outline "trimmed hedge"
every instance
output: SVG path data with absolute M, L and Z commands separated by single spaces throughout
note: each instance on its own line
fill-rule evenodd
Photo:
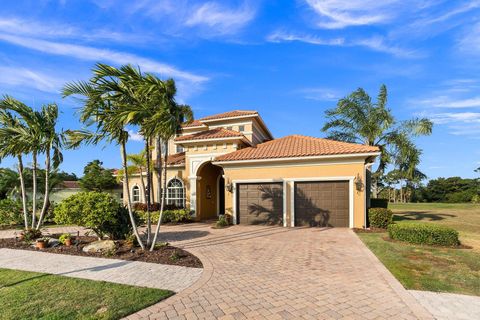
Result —
M 164 210 L 162 217 L 162 223 L 166 223 L 171 222 L 176 223 L 187 222 L 192 221 L 192 211 L 185 209 L 178 209 L 176 210 Z M 156 211 L 151 213 L 151 222 L 155 224 L 158 223 L 159 216 L 160 212 Z M 146 223 L 147 217 L 147 212 L 143 211 L 137 211 L 137 212 L 144 224 Z
M 384 229 L 388 227 L 388 225 L 392 224 L 393 214 L 394 213 L 390 210 L 385 208 L 372 208 L 368 210 L 368 215 L 370 227 L 380 228 Z
M 460 243 L 458 236 L 459 236 L 458 232 L 452 228 L 429 223 L 396 223 L 388 226 L 388 233 L 391 239 L 403 241 L 415 244 L 437 245 L 444 246 L 458 246 Z
M 370 201 L 370 208 L 388 208 L 389 201 L 388 199 L 378 198 L 371 198 Z
M 147 211 L 147 204 L 145 203 L 134 203 L 133 205 L 133 209 L 139 211 Z M 161 207 L 160 203 L 156 202 L 150 204 L 150 211 L 152 212 L 156 211 L 160 211 L 160 207 Z M 183 209 L 183 208 L 173 205 L 165 204 L 164 206 L 164 210 L 176 210 Z

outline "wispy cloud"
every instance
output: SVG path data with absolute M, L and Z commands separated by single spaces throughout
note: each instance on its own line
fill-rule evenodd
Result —
M 463 136 L 471 138 L 480 138 L 480 112 L 448 112 L 440 113 L 424 112 L 421 114 L 428 117 L 437 125 L 442 125 L 447 127 L 449 133 L 455 135 Z
M 345 38 L 340 38 L 326 39 L 311 35 L 290 33 L 282 31 L 277 31 L 267 36 L 267 41 L 279 43 L 280 42 L 290 42 L 295 41 L 307 43 L 315 45 L 340 46 L 345 45 Z
M 33 88 L 41 91 L 53 93 L 57 93 L 65 81 L 57 76 L 54 77 L 46 73 L 23 67 L 17 66 L 0 66 L 0 83 L 7 86 L 20 86 L 24 87 Z
M 204 38 L 209 38 L 231 36 L 236 35 L 252 22 L 256 15 L 258 6 L 252 1 L 248 0 L 242 1 L 236 5 L 231 4 L 226 1 L 209 1 L 199 4 L 199 1 L 183 0 L 143 0 L 141 1 L 121 3 L 118 6 L 121 6 L 126 15 L 141 15 L 150 19 L 156 22 L 157 26 L 162 28 L 162 31 L 174 36 L 190 36 L 194 35 Z M 112 9 L 110 5 L 106 8 Z
M 180 70 L 170 65 L 146 58 L 138 56 L 134 54 L 106 49 L 102 49 L 86 46 L 49 41 L 27 37 L 23 37 L 5 34 L 0 34 L 0 40 L 16 45 L 49 54 L 56 55 L 66 56 L 89 61 L 107 61 L 116 64 L 129 64 L 139 65 L 145 71 L 158 73 L 162 76 L 166 76 L 195 83 L 201 83 L 207 81 L 207 77 L 198 75 L 185 71 Z
M 317 25 L 322 28 L 333 29 L 338 29 L 353 26 L 369 25 L 383 23 L 391 20 L 395 13 L 394 6 L 400 2 L 399 0 L 386 0 L 382 1 L 374 0 L 351 0 L 347 1 L 341 0 L 305 0 L 306 4 L 318 14 L 318 18 Z
M 292 32 L 276 31 L 267 36 L 266 40 L 270 42 L 280 43 L 281 42 L 301 42 L 314 45 L 333 46 L 353 47 L 355 46 L 368 48 L 374 51 L 381 52 L 393 55 L 397 57 L 406 58 L 418 58 L 424 56 L 417 51 L 405 49 L 400 47 L 388 44 L 383 37 L 376 37 L 356 39 L 348 40 L 342 37 L 332 38 L 329 39 L 309 34 L 299 34 Z
M 235 33 L 247 25 L 255 16 L 255 10 L 249 4 L 245 3 L 237 8 L 229 8 L 214 2 L 207 2 L 195 8 L 185 22 L 185 26 L 207 26 L 208 28 L 215 29 L 218 34 L 230 34 Z
M 315 88 L 306 88 L 298 90 L 299 93 L 303 94 L 306 99 L 314 100 L 319 101 L 334 101 L 338 100 L 341 96 L 341 95 L 337 90 L 329 88 L 321 87 L 317 87 Z
M 141 41 L 152 40 L 151 37 L 148 37 L 144 34 L 133 34 L 114 31 L 104 28 L 100 29 L 86 30 L 69 24 L 54 22 L 48 22 L 32 20 L 28 20 L 17 17 L 0 17 L 0 32 L 13 35 L 26 36 L 37 38 L 50 39 L 55 39 L 62 38 L 89 41 L 94 41 L 105 40 L 126 43 L 137 43 Z
M 420 99 L 417 103 L 426 107 L 449 108 L 471 108 L 480 107 L 480 97 L 462 98 L 455 99 L 449 96 L 439 96 L 431 98 L 424 99 Z

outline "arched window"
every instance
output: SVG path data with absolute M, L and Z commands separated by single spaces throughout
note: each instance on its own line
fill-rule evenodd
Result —
M 140 202 L 140 188 L 138 186 L 134 186 L 132 189 L 132 202 Z
M 183 183 L 182 181 L 176 178 L 175 178 L 171 180 L 170 180 L 167 186 L 167 192 L 166 203 L 169 205 L 175 205 L 175 206 L 183 208 L 185 205 L 185 192 L 184 188 Z

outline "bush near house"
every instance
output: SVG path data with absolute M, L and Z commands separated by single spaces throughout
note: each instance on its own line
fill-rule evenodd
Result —
M 133 209 L 139 211 L 147 211 L 147 204 L 145 203 L 134 203 L 133 205 Z M 160 203 L 155 202 L 150 204 L 150 211 L 152 212 L 156 211 L 160 211 L 161 205 Z M 164 206 L 164 210 L 175 210 L 184 209 L 184 208 L 173 205 L 165 204 Z
M 188 222 L 192 221 L 192 211 L 187 209 L 177 209 L 175 210 L 164 210 L 162 217 L 162 223 L 177 223 Z M 151 212 L 151 220 L 154 224 L 158 223 L 160 213 L 159 211 Z M 147 212 L 143 211 L 139 211 L 138 213 L 142 222 L 146 223 L 147 216 Z
M 386 229 L 392 222 L 393 217 L 393 213 L 391 210 L 384 208 L 372 208 L 368 210 L 368 215 L 370 227 Z
M 377 198 L 371 198 L 370 201 L 370 207 L 373 208 L 388 208 L 389 199 Z
M 397 223 L 388 225 L 388 233 L 391 239 L 393 239 L 408 242 L 414 244 L 438 245 L 445 246 L 457 246 L 460 244 L 458 232 L 452 228 L 429 223 Z
M 12 226 L 17 225 L 24 224 L 23 216 L 22 203 L 18 201 L 16 201 L 9 199 L 2 199 L 0 202 L 0 226 Z
M 125 239 L 131 231 L 131 227 L 128 214 L 127 209 L 117 201 L 115 197 L 108 193 L 102 192 L 82 192 L 71 196 L 62 201 L 54 210 L 54 219 L 56 223 L 65 224 L 72 224 L 85 227 L 91 229 L 100 237 L 108 236 L 113 239 Z

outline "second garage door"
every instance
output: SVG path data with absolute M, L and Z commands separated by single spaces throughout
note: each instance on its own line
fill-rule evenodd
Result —
M 295 226 L 301 226 L 336 227 L 349 227 L 349 183 L 346 181 L 321 181 L 316 182 L 295 182 Z
M 283 183 L 249 183 L 247 184 L 241 184 L 237 185 L 238 196 L 237 215 L 237 221 L 241 224 L 255 224 L 282 225 L 283 215 Z

